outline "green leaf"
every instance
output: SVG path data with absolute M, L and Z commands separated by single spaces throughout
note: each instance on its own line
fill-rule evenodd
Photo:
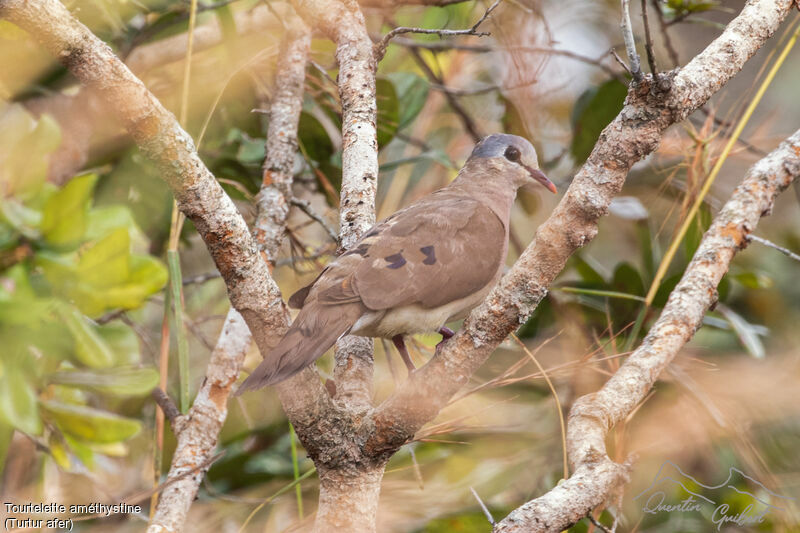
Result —
M 128 230 L 124 228 L 118 228 L 96 243 L 81 255 L 77 270 L 79 282 L 89 284 L 98 289 L 104 289 L 117 286 L 127 281 L 130 276 L 129 260 L 130 256 L 130 236 Z
M 13 436 L 14 432 L 14 428 L 10 425 L 0 420 L 0 479 L 3 479 L 4 466 Z
M 627 92 L 627 87 L 617 79 L 612 79 L 597 87 L 590 88 L 579 97 L 574 107 L 572 116 L 573 136 L 570 151 L 576 164 L 581 164 L 587 159 L 603 129 L 613 120 L 622 109 Z
M 18 104 L 13 104 L 0 110 L 0 131 L 8 132 L 0 137 L 0 176 L 0 180 L 6 184 L 4 193 L 27 197 L 39 188 L 46 178 L 49 161 L 48 154 L 58 147 L 61 137 L 59 125 L 51 116 L 45 114 L 36 121 L 25 108 Z
M 40 237 L 38 229 L 41 223 L 42 215 L 39 211 L 32 209 L 13 199 L 0 199 L 0 219 L 8 224 L 22 235 L 31 240 L 35 240 Z
M 152 368 L 119 367 L 105 370 L 78 370 L 58 372 L 49 376 L 49 382 L 68 386 L 86 388 L 107 395 L 122 397 L 147 395 L 158 384 L 159 376 L 158 372 Z
M 111 443 L 126 440 L 136 435 L 141 429 L 141 423 L 136 420 L 119 416 L 112 413 L 89 407 L 52 401 L 42 402 L 43 410 L 57 425 L 62 432 L 78 439 L 95 443 Z
M 328 162 L 335 150 L 332 142 L 327 132 L 319 120 L 309 113 L 304 111 L 300 114 L 298 130 L 298 136 L 308 157 L 317 162 Z
M 379 77 L 376 82 L 377 118 L 377 139 L 379 148 L 387 145 L 394 137 L 398 129 L 399 123 L 399 106 L 397 94 L 394 85 L 389 79 Z
M 743 272 L 735 275 L 734 278 L 738 283 L 747 288 L 754 289 L 768 289 L 773 287 L 774 283 L 773 279 L 768 274 L 761 272 L 754 272 Z
M 125 228 L 129 230 L 138 230 L 133 214 L 129 207 L 124 205 L 114 205 L 110 206 L 96 207 L 89 212 L 87 228 L 85 238 L 91 241 L 96 241 L 104 237 L 113 230 L 119 228 Z
M 0 420 L 13 427 L 25 433 L 32 435 L 39 435 L 42 431 L 42 425 L 37 406 L 37 397 L 36 392 L 21 370 L 13 366 L 0 362 Z
M 578 273 L 584 282 L 596 285 L 603 286 L 606 284 L 604 277 L 598 272 L 596 268 L 583 258 L 581 254 L 575 254 L 571 259 L 572 265 Z
M 89 208 L 91 196 L 98 177 L 94 174 L 89 174 L 72 179 L 66 186 L 50 197 L 46 203 L 42 214 L 41 231 L 46 241 L 52 245 L 61 248 L 75 246 L 80 243 L 87 229 Z
M 621 292 L 634 295 L 644 295 L 644 286 L 640 273 L 630 263 L 624 262 L 618 265 L 615 269 L 613 277 L 613 284 L 616 289 Z
M 244 164 L 256 164 L 260 165 L 263 161 L 265 156 L 265 140 L 259 138 L 253 139 L 248 137 L 244 137 L 241 142 L 236 157 L 237 160 Z
M 723 305 L 718 305 L 716 310 L 723 315 L 733 329 L 742 345 L 749 354 L 757 359 L 761 359 L 765 357 L 765 350 L 757 331 L 759 327 L 749 323 L 745 319 L 728 307 Z
M 682 277 L 682 274 L 676 274 L 664 280 L 657 291 L 652 304 L 655 307 L 663 307 L 665 306 L 670 295 Z
M 78 361 L 92 368 L 106 368 L 114 365 L 115 359 L 113 351 L 98 332 L 98 327 L 85 318 L 75 307 L 63 304 L 57 307 L 57 312 L 73 337 L 75 350 L 74 355 Z
M 48 441 L 51 456 L 56 463 L 62 470 L 69 471 L 71 470 L 71 464 L 69 451 L 64 442 L 59 437 L 56 433 L 52 433 Z
M 424 78 L 410 72 L 392 72 L 387 77 L 394 85 L 399 101 L 398 131 L 410 125 L 421 111 L 426 103 L 429 90 L 429 82 Z
M 696 215 L 691 222 L 683 242 L 685 255 L 687 262 L 690 261 L 699 246 L 704 234 L 710 226 L 712 221 L 712 215 L 708 205 L 703 204 Z

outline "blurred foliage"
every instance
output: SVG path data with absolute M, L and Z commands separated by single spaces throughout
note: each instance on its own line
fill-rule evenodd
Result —
M 166 270 L 160 261 L 148 255 L 132 253 L 132 242 L 144 247 L 147 240 L 137 227 L 127 206 L 91 206 L 98 175 L 90 174 L 78 176 L 59 189 L 45 181 L 50 152 L 58 145 L 59 128 L 48 115 L 36 120 L 18 104 L 3 104 L 0 108 L 0 181 L 6 194 L 0 200 L 0 343 L 3 347 L 0 366 L 0 450 L 5 454 L 12 427 L 40 441 L 62 468 L 69 470 L 76 467 L 75 459 L 91 467 L 95 453 L 107 453 L 140 431 L 141 422 L 91 406 L 95 400 L 147 395 L 158 382 L 158 373 L 152 368 L 141 366 L 137 336 L 127 324 L 96 322 L 104 312 L 139 309 L 148 297 L 162 289 L 166 281 Z M 6 455 L 0 455 L 1 466 Z
M 48 156 L 61 142 L 60 126 L 46 114 L 36 119 L 19 104 L 4 104 L 0 112 L 0 334 L 0 464 L 6 456 L 14 430 L 27 434 L 65 470 L 79 471 L 130 451 L 120 471 L 149 485 L 153 429 L 138 422 L 159 374 L 141 361 L 138 338 L 128 321 L 114 320 L 120 310 L 139 310 L 130 316 L 146 335 L 158 337 L 163 308 L 141 306 L 164 287 L 167 272 L 161 262 L 173 201 L 156 168 L 126 139 L 92 150 L 88 169 L 59 189 L 46 182 Z M 684 201 L 694 193 L 688 174 L 698 138 L 672 129 L 660 152 L 635 167 L 592 244 L 575 255 L 519 334 L 533 347 L 555 338 L 542 352 L 542 362 L 567 398 L 584 393 L 581 372 L 592 373 L 591 391 L 615 368 L 587 358 L 582 349 L 611 359 L 637 346 L 661 311 L 709 225 L 717 204 L 702 207 L 648 310 L 642 304 Z M 433 436 L 403 448 L 389 463 L 382 505 L 401 507 L 406 498 L 412 519 L 397 526 L 402 531 L 488 531 L 490 527 L 467 488 L 473 484 L 499 519 L 515 506 L 553 487 L 561 477 L 557 422 L 548 388 L 527 368 L 449 406 Z M 553 55 L 541 71 L 535 56 L 456 50 L 420 50 L 420 56 L 446 85 L 463 91 L 458 99 L 483 132 L 503 131 L 529 137 L 538 147 L 541 165 L 563 191 L 624 102 L 627 86 L 588 63 L 573 71 L 569 58 Z M 196 139 L 209 118 L 199 150 L 201 157 L 248 218 L 261 184 L 268 116 L 251 110 L 266 108 L 276 52 L 254 63 L 253 57 L 276 47 L 281 32 L 262 32 L 256 44 L 235 36 L 234 11 L 262 7 L 256 0 L 203 5 L 197 23 L 218 22 L 227 38 L 222 46 L 195 52 L 188 130 Z M 379 206 L 397 208 L 451 180 L 472 147 L 462 120 L 398 39 L 378 66 Z M 773 362 L 773 352 L 792 345 L 800 308 L 796 271 L 771 250 L 740 254 L 719 287 L 719 304 L 707 316 L 692 345 L 715 366 L 747 352 L 751 370 Z M 218 449 L 226 453 L 211 466 L 198 503 L 240 523 L 256 504 L 240 494 L 270 495 L 293 478 L 289 433 L 275 395 L 267 392 L 232 402 Z M 319 38 L 312 40 L 313 65 L 307 69 L 295 167 L 296 184 L 325 218 L 332 221 L 342 174 L 341 115 L 332 42 Z M 189 2 L 80 2 L 80 18 L 124 56 L 136 47 L 187 31 Z M 16 101 L 72 89 L 66 69 L 52 62 L 20 60 L 37 47 L 18 29 L 0 20 L 0 69 L 11 73 L 0 91 L 10 90 Z M 546 17 L 558 20 L 545 32 L 556 47 L 594 57 L 618 41 L 618 3 L 600 4 L 585 10 L 542 5 Z M 193 386 L 199 381 L 226 305 L 224 285 L 218 279 L 186 288 L 186 322 L 191 335 Z M 311 279 L 328 259 L 319 229 L 303 215 L 291 219 L 289 256 L 319 255 L 273 271 L 285 295 Z M 367 14 L 370 33 L 384 33 L 395 25 L 434 28 L 468 28 L 485 7 L 465 1 L 442 8 L 399 9 L 387 18 Z M 750 430 L 768 468 L 796 473 L 797 418 L 779 412 Z M 457 37 L 453 42 L 502 48 L 542 43 L 528 11 L 523 4 L 503 2 L 490 39 Z M 682 20 L 710 29 L 722 8 L 705 0 L 658 1 L 682 58 L 693 41 L 678 29 Z M 553 198 L 521 192 L 512 227 L 523 246 L 554 203 Z M 173 113 L 178 107 L 183 64 L 176 61 L 143 74 L 144 81 Z M 214 271 L 214 266 L 189 222 L 182 233 L 181 260 L 187 279 Z M 747 470 L 724 436 L 700 462 L 704 480 L 721 480 L 730 465 Z M 638 531 L 708 531 L 707 517 L 679 523 L 676 515 L 645 516 Z M 484 385 L 521 360 L 521 353 L 502 345 L 468 387 Z M 376 357 L 376 398 L 381 399 L 406 377 L 401 369 L 393 381 L 383 356 Z M 793 218 L 774 220 L 777 240 L 796 251 L 800 241 Z M 415 338 L 411 355 L 420 363 L 431 355 L 439 335 Z M 660 383 L 655 400 L 678 397 L 678 385 Z M 747 503 L 731 492 L 719 496 L 737 510 Z M 313 478 L 302 481 L 304 498 L 316 498 Z M 223 529 L 204 514 L 198 530 Z M 442 43 L 436 35 L 408 35 L 417 42 Z M 575 533 L 596 530 L 585 519 L 569 530 Z M 714 158 L 713 131 L 703 157 Z M 169 457 L 172 436 L 167 431 L 164 457 Z M 298 471 L 308 472 L 312 463 L 303 457 Z M 701 453 L 693 448 L 683 453 L 697 460 Z M 606 511 L 599 519 L 609 525 L 614 518 Z M 730 175 L 738 181 L 743 160 Z M 796 82 L 787 91 L 796 100 Z

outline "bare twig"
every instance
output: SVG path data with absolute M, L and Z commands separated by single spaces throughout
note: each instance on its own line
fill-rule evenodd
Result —
M 611 531 L 596 519 L 592 516 L 591 512 L 590 514 L 588 514 L 586 518 L 596 527 L 602 532 L 605 533 L 611 533 Z
M 407 33 L 428 34 L 438 35 L 442 37 L 447 36 L 470 35 L 479 36 L 489 36 L 490 32 L 481 32 L 477 30 L 480 26 L 500 3 L 503 0 L 495 0 L 495 2 L 488 8 L 480 19 L 471 27 L 467 29 L 458 30 L 440 29 L 430 29 L 410 27 L 399 27 L 395 28 L 385 35 L 374 47 L 375 56 L 377 61 L 381 60 L 385 54 L 387 46 L 392 39 L 398 35 Z
M 323 228 L 333 241 L 334 243 L 338 243 L 338 237 L 337 233 L 323 217 L 313 209 L 313 208 L 307 201 L 297 198 L 291 198 L 291 205 L 295 206 L 302 210 L 307 215 L 319 224 Z
M 495 525 L 495 521 L 491 513 L 478 494 L 473 487 L 470 487 L 470 490 L 473 496 L 477 501 L 480 507 L 490 524 L 493 526 Z
M 643 78 L 640 63 L 640 59 L 637 51 L 632 26 L 630 15 L 630 0 L 621 0 L 621 19 L 620 26 L 625 44 L 631 73 L 633 77 L 634 82 L 639 83 Z
M 748 241 L 754 241 L 774 249 L 780 252 L 788 257 L 793 260 L 800 262 L 800 255 L 797 254 L 786 248 L 776 244 L 771 241 L 755 235 L 750 235 L 746 236 Z
M 658 74 L 657 69 L 655 55 L 653 47 L 653 42 L 650 31 L 647 9 L 647 0 L 641 0 L 641 5 L 642 17 L 645 35 L 645 48 L 651 73 L 654 77 Z
M 151 396 L 161 409 L 170 424 L 174 424 L 175 420 L 181 415 L 179 410 L 172 400 L 163 389 L 156 387 L 151 391 Z
M 465 128 L 476 143 L 484 137 L 472 118 L 458 100 L 456 96 L 448 91 L 444 91 L 445 96 L 450 106 L 453 110 L 460 118 Z M 412 56 L 415 61 L 425 73 L 430 80 L 441 87 L 445 86 L 444 81 L 433 71 L 417 49 L 410 49 Z
M 632 73 L 631 69 L 618 54 L 615 49 L 611 48 L 609 52 L 615 60 L 627 73 L 632 75 Z
M 652 0 L 653 7 L 656 12 L 662 37 L 673 67 L 678 67 L 680 63 L 678 54 L 669 35 L 668 28 L 659 0 Z
M 619 73 L 603 63 L 602 59 L 606 54 L 598 58 L 588 57 L 575 52 L 548 47 L 526 46 L 522 45 L 518 46 L 497 47 L 489 45 L 467 44 L 444 41 L 422 42 L 400 37 L 394 39 L 394 43 L 406 47 L 440 51 L 457 50 L 476 53 L 507 52 L 517 51 L 525 53 L 556 55 L 575 60 L 599 68 L 614 77 L 619 77 Z

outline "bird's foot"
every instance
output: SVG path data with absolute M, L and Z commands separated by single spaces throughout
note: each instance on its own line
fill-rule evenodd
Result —
M 442 335 L 442 340 L 435 346 L 435 351 L 438 352 L 442 345 L 456 333 L 454 331 L 444 326 L 442 326 L 438 331 L 439 334 Z
M 410 376 L 416 369 L 416 368 L 411 359 L 407 349 L 405 345 L 404 340 L 402 335 L 397 335 L 392 338 L 392 340 L 408 370 Z

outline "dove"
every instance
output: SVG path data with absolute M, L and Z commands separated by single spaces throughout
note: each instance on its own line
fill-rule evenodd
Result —
M 404 344 L 404 336 L 417 333 L 439 332 L 445 342 L 454 333 L 444 324 L 463 318 L 484 299 L 502 274 L 508 247 L 511 210 L 518 188 L 539 183 L 555 194 L 556 186 L 539 170 L 536 150 L 525 138 L 507 134 L 491 134 L 479 142 L 456 177 L 449 185 L 424 197 L 376 224 L 350 249 L 328 264 L 312 283 L 293 294 L 288 301 L 289 307 L 301 309 L 286 334 L 237 390 L 237 394 L 281 382 L 310 365 L 345 335 L 388 338 L 393 341 L 410 372 L 415 369 Z

